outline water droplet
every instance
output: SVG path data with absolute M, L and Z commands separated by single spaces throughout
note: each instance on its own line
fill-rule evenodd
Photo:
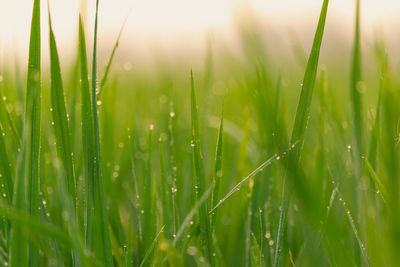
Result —
M 271 240 L 267 243 L 271 246 L 275 245 L 274 244 L 274 241 L 272 240 Z
M 191 147 L 194 147 L 195 145 L 195 143 L 192 139 L 190 146 L 191 144 Z
M 271 237 L 271 236 L 270 232 L 266 232 L 265 237 L 265 238 L 270 239 Z
M 3 98 L 3 101 L 6 101 L 6 96 L 3 96 L 2 100 Z
M 280 156 L 278 156 L 277 155 L 276 160 L 280 160 Z
M 99 107 L 102 103 L 101 100 L 99 100 L 96 102 Z
M 144 214 L 144 210 L 141 210 L 141 214 Z
M 169 115 L 170 115 L 171 118 L 175 117 L 175 112 L 171 111 Z
M 150 124 L 149 129 L 150 131 L 154 130 L 154 125 L 152 124 Z
M 55 125 L 55 122 L 53 121 L 52 120 L 51 125 Z

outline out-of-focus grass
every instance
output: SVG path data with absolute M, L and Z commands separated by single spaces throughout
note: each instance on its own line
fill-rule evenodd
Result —
M 361 35 L 362 27 L 357 22 L 353 52 L 324 56 L 318 62 L 319 46 L 323 53 L 327 38 L 320 44 L 328 0 L 324 2 L 314 48 L 294 45 L 292 56 L 276 60 L 261 27 L 237 27 L 243 53 L 235 54 L 209 40 L 204 66 L 192 63 L 193 74 L 177 60 L 163 61 L 152 69 L 145 69 L 137 62 L 132 63 L 132 71 L 119 68 L 117 48 L 119 36 L 111 55 L 97 55 L 97 42 L 91 50 L 85 44 L 92 36 L 85 35 L 83 21 L 79 22 L 78 56 L 71 67 L 60 62 L 56 45 L 57 33 L 50 28 L 50 69 L 40 69 L 40 52 L 39 2 L 35 0 L 33 13 L 27 87 L 20 88 L 24 81 L 20 70 L 6 64 L 1 68 L 0 96 L 0 172 L 2 200 L 0 204 L 0 265 L 27 266 L 260 266 L 399 266 L 400 208 L 399 129 L 400 119 L 397 60 L 387 51 L 383 40 L 376 39 L 372 50 Z M 92 67 L 88 66 L 87 53 L 93 53 Z M 310 53 L 309 65 L 304 67 L 303 58 Z M 97 63 L 97 56 L 109 61 L 104 65 Z M 61 68 L 73 74 L 61 77 Z M 358 20 L 362 17 L 362 8 L 357 8 Z

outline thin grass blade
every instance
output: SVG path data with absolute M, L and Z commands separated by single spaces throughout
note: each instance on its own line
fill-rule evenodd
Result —
M 320 50 L 324 31 L 327 12 L 329 0 L 324 0 L 320 14 L 319 20 L 313 43 L 312 49 L 308 61 L 302 85 L 302 88 L 297 110 L 291 138 L 292 143 L 299 141 L 300 143 L 290 155 L 291 159 L 287 162 L 293 162 L 297 165 L 301 152 L 304 140 L 305 132 L 307 127 L 315 82 L 318 65 Z M 275 248 L 275 255 L 273 265 L 274 267 L 278 267 L 280 263 L 282 239 L 286 223 L 286 218 L 288 206 L 288 184 L 286 180 L 286 173 L 283 179 L 283 185 L 282 196 L 277 238 Z M 291 166 L 289 167 L 297 168 L 297 166 Z
M 49 12 L 49 23 L 50 55 L 51 77 L 51 99 L 53 122 L 55 131 L 57 152 L 61 159 L 65 170 L 67 191 L 71 193 L 74 204 L 76 200 L 75 189 L 75 181 L 73 164 L 71 143 L 70 136 L 70 132 L 68 124 L 68 118 L 65 105 L 64 94 L 58 53 L 51 21 L 50 10 Z

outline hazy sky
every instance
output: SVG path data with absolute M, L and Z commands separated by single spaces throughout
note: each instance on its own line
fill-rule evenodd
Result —
M 229 35 L 232 30 L 233 15 L 246 5 L 251 7 L 260 18 L 271 26 L 277 29 L 290 27 L 296 30 L 303 24 L 307 22 L 315 26 L 322 1 L 323 0 L 200 0 L 100 0 L 100 9 L 99 36 L 100 40 L 113 41 L 118 33 L 121 24 L 131 6 L 132 11 L 127 24 L 123 39 L 126 45 L 132 42 L 138 47 L 150 42 L 172 43 L 182 40 L 200 40 L 204 38 L 205 32 L 211 30 Z M 0 0 L 0 47 L 4 53 L 16 48 L 22 58 L 26 57 L 28 45 L 30 23 L 33 0 Z M 78 0 L 49 0 L 53 23 L 57 41 L 65 50 L 75 50 L 78 10 L 88 14 L 88 20 L 92 22 L 95 0 L 88 0 L 86 4 Z M 377 25 L 390 31 L 399 23 L 400 13 L 400 0 L 362 0 L 363 31 L 368 34 Z M 353 26 L 354 0 L 331 0 L 328 12 L 328 22 L 334 18 L 351 30 Z M 43 41 L 45 47 L 47 42 L 47 1 L 41 0 L 42 7 Z

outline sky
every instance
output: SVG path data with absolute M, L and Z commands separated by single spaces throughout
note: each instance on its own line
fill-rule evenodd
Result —
M 206 33 L 211 31 L 224 36 L 229 40 L 234 33 L 234 18 L 241 10 L 251 8 L 253 12 L 262 22 L 267 24 L 278 32 L 290 28 L 301 34 L 309 30 L 311 35 L 315 29 L 309 25 L 316 25 L 320 9 L 323 0 L 191 0 L 100 0 L 99 15 L 99 40 L 110 47 L 118 34 L 121 25 L 126 15 L 130 13 L 120 46 L 131 47 L 143 52 L 148 51 L 148 47 L 161 44 L 165 47 L 172 47 L 184 43 L 191 45 L 203 46 Z M 33 0 L 0 0 L 0 48 L 1 54 L 17 53 L 19 58 L 25 59 L 27 55 L 31 15 Z M 78 0 L 49 0 L 53 25 L 57 41 L 65 56 L 76 48 L 76 38 L 78 15 L 79 11 L 86 15 L 88 31 L 92 28 L 94 13 L 95 0 L 82 1 Z M 366 36 L 371 35 L 376 28 L 384 29 L 387 34 L 394 32 L 400 21 L 400 0 L 362 0 L 362 27 Z M 352 32 L 355 0 L 330 0 L 328 15 L 328 23 L 340 25 L 340 30 Z M 48 39 L 47 16 L 47 1 L 42 0 L 42 33 L 43 47 L 47 46 Z

